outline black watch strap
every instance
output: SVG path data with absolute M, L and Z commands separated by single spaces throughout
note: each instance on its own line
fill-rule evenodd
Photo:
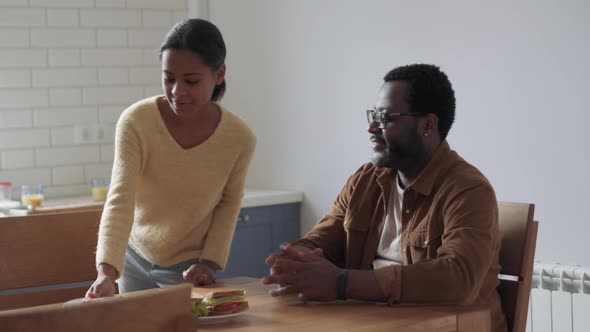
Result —
M 344 269 L 342 269 L 339 274 L 338 276 L 337 283 L 337 298 L 340 300 L 346 300 L 347 298 L 346 293 L 348 278 L 348 270 Z

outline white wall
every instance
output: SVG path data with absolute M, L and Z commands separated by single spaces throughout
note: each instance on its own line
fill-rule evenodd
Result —
M 373 105 L 383 75 L 395 66 L 418 62 L 436 63 L 449 75 L 457 95 L 457 119 L 449 137 L 452 147 L 484 172 L 493 183 L 499 200 L 532 202 L 536 204 L 536 218 L 541 222 L 536 259 L 590 265 L 590 257 L 584 249 L 590 230 L 590 165 L 587 97 L 590 91 L 590 20 L 590 3 L 582 1 L 489 2 L 455 1 L 250 0 L 246 1 L 216 0 L 209 3 L 210 17 L 222 30 L 228 46 L 228 91 L 224 103 L 244 116 L 260 138 L 249 180 L 250 185 L 272 188 L 289 188 L 304 191 L 303 230 L 307 231 L 327 210 L 349 175 L 371 156 L 364 110 Z
M 113 156 L 114 125 L 119 115 L 127 106 L 141 98 L 161 93 L 158 48 L 165 34 L 174 22 L 187 17 L 187 0 L 1 0 L 0 5 L 0 181 L 12 181 L 16 187 L 24 183 L 41 183 L 47 185 L 47 196 L 89 194 L 89 179 L 109 177 Z M 75 126 L 92 126 L 97 124 L 103 125 L 105 138 L 98 143 L 77 144 L 74 138 Z M 13 196 L 18 198 L 18 189 Z

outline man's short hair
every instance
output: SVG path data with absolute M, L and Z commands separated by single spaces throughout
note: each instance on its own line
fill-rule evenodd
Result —
M 455 117 L 455 100 L 454 91 L 446 74 L 440 70 L 438 66 L 426 64 L 413 64 L 395 68 L 386 74 L 384 78 L 384 82 L 399 81 L 407 81 L 409 85 L 407 100 L 411 108 L 411 112 L 432 113 L 439 118 L 438 127 L 441 139 L 445 139 L 451 127 Z

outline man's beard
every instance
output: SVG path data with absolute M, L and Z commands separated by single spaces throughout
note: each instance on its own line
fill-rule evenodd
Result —
M 400 160 L 402 155 L 405 155 L 405 152 L 398 146 L 391 146 L 387 145 L 386 148 L 382 154 L 375 154 L 372 159 L 372 163 L 377 167 L 383 167 L 395 169 L 397 170 L 400 165 L 396 162 Z
M 374 155 L 371 162 L 377 167 L 384 167 L 393 169 L 403 171 L 422 156 L 425 151 L 418 134 L 415 133 L 409 138 L 407 143 L 402 145 L 394 144 L 390 144 L 385 140 L 386 148 L 383 153 Z

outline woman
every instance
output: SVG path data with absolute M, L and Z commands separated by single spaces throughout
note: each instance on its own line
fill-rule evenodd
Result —
M 98 273 L 97 278 L 85 295 L 90 298 L 114 295 L 116 291 L 115 280 L 120 277 L 118 284 L 120 293 L 177 284 L 186 281 L 199 285 L 212 283 L 218 270 L 222 269 L 226 263 L 243 193 L 246 173 L 255 148 L 255 136 L 241 119 L 218 104 L 225 91 L 225 46 L 222 35 L 212 23 L 198 19 L 189 19 L 176 24 L 166 36 L 160 50 L 164 96 L 156 96 L 137 102 L 124 111 L 117 124 L 115 144 L 115 157 L 110 189 L 99 229 L 96 261 Z

